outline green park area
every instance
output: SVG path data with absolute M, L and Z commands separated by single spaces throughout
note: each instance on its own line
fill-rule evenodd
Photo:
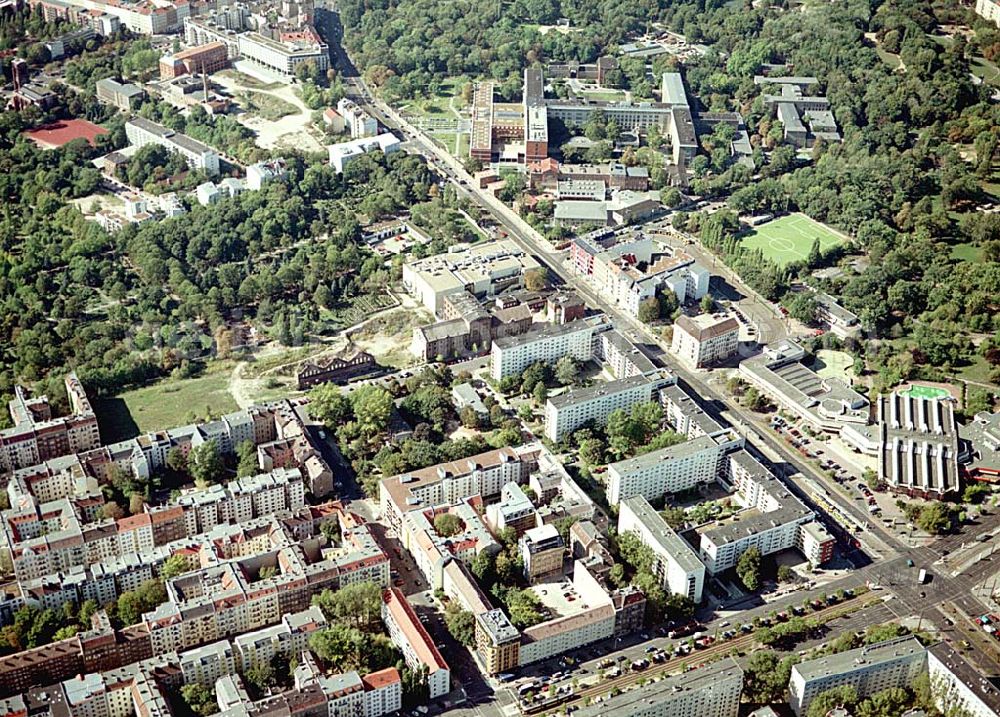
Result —
M 900 393 L 903 395 L 915 398 L 926 399 L 930 400 L 935 399 L 947 398 L 950 394 L 946 389 L 918 384 L 913 384 Z
M 823 349 L 816 351 L 816 360 L 813 367 L 817 374 L 823 378 L 838 378 L 850 385 L 853 375 L 854 356 L 846 352 Z
M 231 364 L 224 362 L 211 367 L 203 376 L 186 379 L 168 379 L 110 397 L 99 398 L 94 401 L 103 442 L 107 443 L 126 439 L 147 431 L 160 430 L 186 424 L 194 419 L 204 420 L 206 416 L 216 416 L 238 410 L 238 406 L 229 391 L 229 383 Z
M 784 267 L 794 262 L 807 260 L 815 241 L 819 240 L 820 251 L 825 252 L 844 243 L 847 238 L 828 227 L 800 213 L 795 213 L 772 220 L 760 225 L 741 241 L 741 245 L 747 249 L 760 249 L 764 257 L 780 267 Z

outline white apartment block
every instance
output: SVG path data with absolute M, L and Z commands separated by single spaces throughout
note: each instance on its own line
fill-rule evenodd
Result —
M 800 716 L 806 713 L 812 700 L 822 692 L 841 686 L 851 686 L 856 689 L 859 699 L 863 699 L 877 692 L 892 688 L 908 688 L 927 668 L 927 652 L 916 637 L 908 636 L 804 662 L 793 666 L 789 686 L 789 704 L 795 713 Z
M 607 698 L 601 703 L 583 707 L 575 712 L 576 717 L 738 717 L 743 686 L 743 672 L 733 658 L 726 658 L 720 661 L 691 671 L 649 682 Z
M 218 153 L 210 147 L 185 135 L 176 132 L 164 126 L 141 117 L 132 117 L 127 121 L 125 126 L 127 138 L 132 145 L 140 148 L 150 144 L 154 144 L 162 146 L 171 152 L 181 154 L 191 168 L 204 170 L 210 176 L 218 175 L 220 170 Z
M 340 100 L 337 105 L 337 112 L 343 118 L 345 126 L 353 139 L 373 136 L 378 133 L 378 122 L 354 102 L 346 97 Z
M 241 33 L 238 38 L 238 49 L 243 58 L 288 80 L 293 79 L 297 66 L 308 61 L 314 63 L 319 72 L 325 72 L 329 66 L 329 49 L 327 45 L 311 27 L 305 27 L 297 31 L 281 33 L 279 39 L 273 39 L 256 32 Z
M 960 714 L 966 717 L 994 717 L 1000 713 L 1000 691 L 976 669 L 974 668 L 947 643 L 942 642 L 927 649 L 927 664 L 933 696 L 937 707 L 943 714 Z
M 593 341 L 594 325 L 586 320 L 577 320 L 565 324 L 545 325 L 518 336 L 499 337 L 493 341 L 491 351 L 491 377 L 498 381 L 509 376 L 518 376 L 527 368 L 538 361 L 554 365 L 561 357 L 569 356 L 581 362 L 589 360 L 593 354 Z
M 1000 28 L 1000 0 L 976 0 L 975 11 L 986 20 L 994 22 Z
M 701 315 L 693 317 L 682 315 L 674 322 L 671 350 L 673 354 L 690 366 L 697 368 L 708 366 L 725 360 L 738 352 L 739 323 L 733 318 L 710 315 Z
M 656 390 L 676 382 L 676 377 L 663 370 L 655 374 L 634 376 L 597 384 L 584 388 L 572 389 L 548 399 L 545 408 L 545 434 L 552 442 L 557 442 L 581 426 L 591 421 L 600 426 L 606 423 L 608 416 L 617 409 L 630 410 L 633 406 L 653 400 Z
M 191 5 L 186 2 L 127 3 L 129 4 L 107 2 L 103 0 L 67 0 L 68 4 L 100 13 L 105 13 L 118 18 L 121 24 L 136 33 L 145 35 L 164 34 L 178 31 L 181 27 L 184 19 L 191 14 Z
M 634 533 L 642 543 L 651 549 L 656 559 L 653 569 L 663 588 L 673 594 L 685 595 L 696 603 L 701 603 L 705 577 L 705 567 L 694 549 L 670 527 L 644 497 L 636 496 L 623 501 L 620 505 L 618 528 L 619 535 L 629 532 Z
M 329 161 L 337 173 L 342 173 L 349 164 L 356 159 L 372 152 L 381 152 L 386 155 L 400 150 L 401 143 L 395 135 L 387 132 L 376 136 L 360 138 L 328 146 Z
M 616 504 L 634 496 L 641 496 L 649 500 L 657 500 L 665 494 L 681 492 L 700 485 L 715 482 L 719 474 L 722 459 L 725 454 L 743 446 L 746 441 L 732 430 L 720 434 L 700 436 L 682 443 L 608 465 L 606 490 L 609 503 Z

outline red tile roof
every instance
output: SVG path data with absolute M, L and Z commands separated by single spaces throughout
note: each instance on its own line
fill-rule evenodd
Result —
M 362 681 L 366 690 L 380 689 L 401 681 L 400 675 L 396 668 L 391 667 L 362 676 Z

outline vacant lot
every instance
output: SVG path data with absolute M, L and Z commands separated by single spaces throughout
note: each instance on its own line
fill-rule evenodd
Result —
M 750 249 L 760 249 L 765 257 L 779 266 L 784 267 L 794 262 L 807 260 L 816 238 L 820 243 L 820 251 L 824 252 L 846 242 L 846 237 L 803 214 L 797 213 L 775 219 L 759 226 L 741 241 L 741 246 Z
M 239 409 L 228 388 L 230 365 L 220 364 L 201 377 L 178 380 L 169 379 L 123 393 L 113 397 L 97 399 L 95 405 L 103 441 L 107 443 L 126 439 L 147 431 L 171 428 L 208 416 L 216 416 Z

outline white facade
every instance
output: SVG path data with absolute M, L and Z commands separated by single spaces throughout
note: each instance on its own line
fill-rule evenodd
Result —
M 789 704 L 797 716 L 805 714 L 814 698 L 822 692 L 845 685 L 853 686 L 861 700 L 875 693 L 892 688 L 908 688 L 926 668 L 927 652 L 916 637 L 908 636 L 793 665 L 789 687 Z
M 219 156 L 213 149 L 202 143 L 159 124 L 140 117 L 133 117 L 127 122 L 125 127 L 128 140 L 132 145 L 140 148 L 150 144 L 155 144 L 165 147 L 168 151 L 181 154 L 191 168 L 203 170 L 212 177 L 218 175 L 220 170 Z
M 378 133 L 378 122 L 355 103 L 345 97 L 338 102 L 337 109 L 338 113 L 343 119 L 344 125 L 353 139 L 374 136 Z
M 690 317 L 682 315 L 674 324 L 671 346 L 671 352 L 690 366 L 698 368 L 713 364 L 735 355 L 738 350 L 739 324 L 731 317 L 718 318 L 709 316 Z
M 976 0 L 975 12 L 987 20 L 993 22 L 1000 28 L 1000 0 Z
M 630 410 L 635 405 L 651 401 L 655 391 L 676 381 L 674 376 L 665 373 L 660 375 L 636 376 L 612 381 L 585 388 L 575 389 L 548 399 L 545 410 L 545 434 L 552 442 L 557 442 L 581 426 L 591 421 L 602 426 L 611 413 L 618 409 Z
M 283 41 L 274 40 L 255 32 L 241 33 L 238 38 L 239 53 L 246 59 L 289 80 L 293 77 L 298 65 L 311 60 L 320 72 L 325 72 L 329 66 L 329 56 L 328 47 L 311 28 L 301 32 L 295 33 L 295 39 Z
M 554 364 L 561 358 L 569 356 L 580 362 L 589 360 L 593 354 L 592 338 L 594 331 L 593 325 L 585 320 L 578 320 L 566 324 L 546 326 L 518 336 L 502 337 L 493 341 L 491 351 L 491 376 L 498 381 L 506 377 L 519 375 L 527 368 L 538 361 Z
M 717 436 L 701 436 L 678 445 L 651 452 L 647 454 L 608 465 L 607 478 L 607 494 L 609 503 L 616 504 L 634 496 L 642 496 L 649 500 L 655 500 L 667 493 L 674 493 L 690 489 L 698 485 L 714 482 L 718 476 L 722 456 L 729 451 L 744 445 L 744 438 L 730 432 Z
M 671 529 L 645 498 L 638 496 L 624 501 L 620 504 L 618 527 L 619 535 L 629 532 L 634 533 L 642 543 L 651 549 L 656 559 L 653 569 L 663 588 L 673 594 L 685 595 L 696 603 L 701 603 L 705 577 L 705 566 L 701 563 L 695 550 Z
M 347 165 L 352 161 L 365 154 L 372 152 L 380 151 L 385 155 L 399 150 L 401 144 L 397 138 L 389 132 L 373 137 L 362 138 L 328 146 L 330 163 L 338 173 L 342 173 Z

